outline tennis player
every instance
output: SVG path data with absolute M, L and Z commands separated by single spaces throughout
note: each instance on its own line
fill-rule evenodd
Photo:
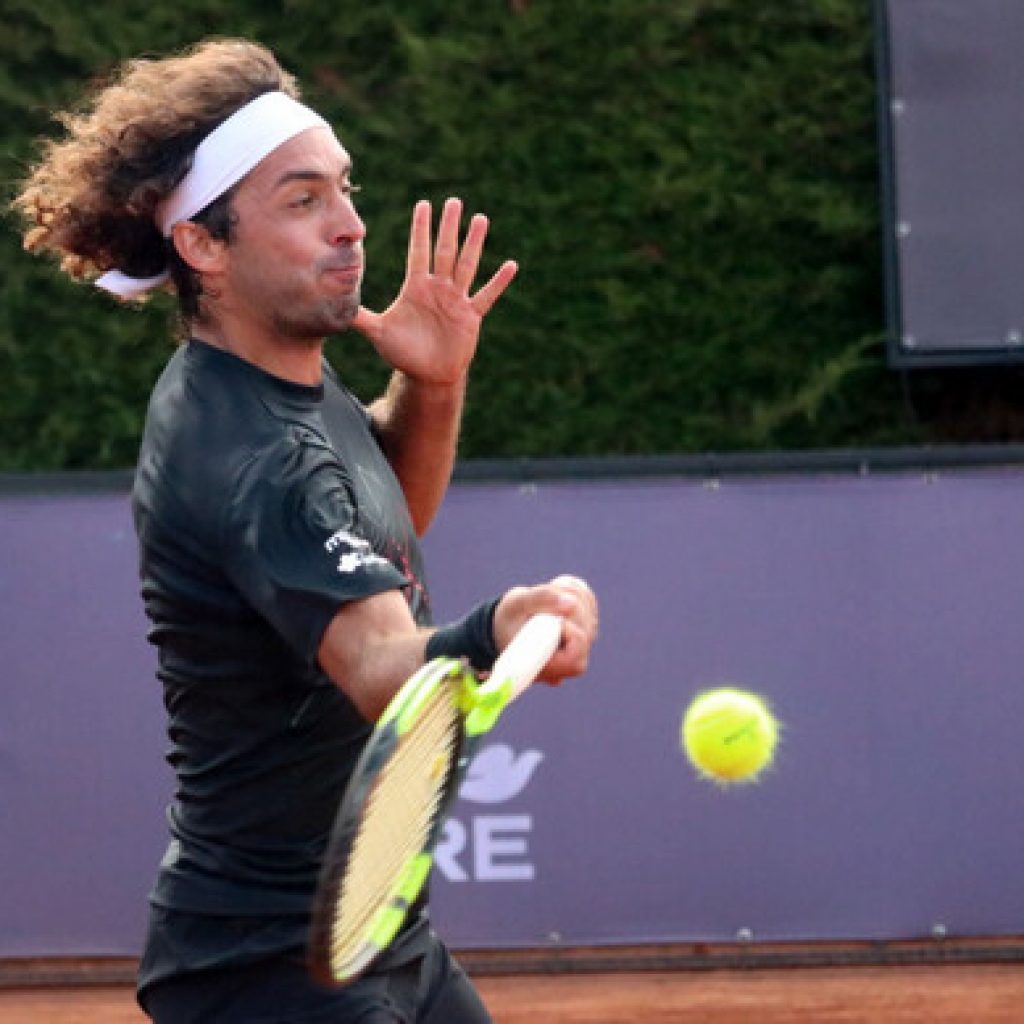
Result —
M 152 894 L 150 924 L 140 968 L 139 1002 L 159 1024 L 358 1021 L 463 1024 L 490 1020 L 476 993 L 431 928 L 424 904 L 377 969 L 349 988 L 324 990 L 310 982 L 303 964 L 310 906 L 329 825 L 370 723 L 414 669 L 438 654 L 461 655 L 483 670 L 532 613 L 551 610 L 565 619 L 561 646 L 541 675 L 550 684 L 584 671 L 597 628 L 597 601 L 583 580 L 567 576 L 512 590 L 433 630 L 418 542 L 442 501 L 453 464 L 467 374 L 483 319 L 517 272 L 510 261 L 473 291 L 488 221 L 473 217 L 460 243 L 461 203 L 446 202 L 434 238 L 429 203 L 413 211 L 405 282 L 393 304 L 379 315 L 360 306 L 365 227 L 353 204 L 352 162 L 329 124 L 298 100 L 296 84 L 265 48 L 243 41 L 218 39 L 171 57 L 130 62 L 66 121 L 67 135 L 48 145 L 15 204 L 27 218 L 26 248 L 56 253 L 65 271 L 128 301 L 165 287 L 176 294 L 188 339 L 174 351 L 151 396 L 132 497 L 140 548 L 141 586 L 166 704 L 176 794 L 168 812 L 171 840 Z M 366 408 L 355 399 L 323 357 L 324 337 L 352 327 L 365 335 L 394 371 L 384 396 Z

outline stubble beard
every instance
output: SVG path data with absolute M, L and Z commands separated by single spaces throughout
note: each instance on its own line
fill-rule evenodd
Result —
M 358 290 L 339 298 L 324 299 L 304 310 L 292 308 L 275 311 L 273 315 L 274 328 L 281 337 L 311 344 L 319 343 L 329 335 L 343 332 L 350 328 L 360 308 L 360 294 Z

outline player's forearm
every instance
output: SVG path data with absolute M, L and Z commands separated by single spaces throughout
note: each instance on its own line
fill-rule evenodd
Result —
M 441 504 L 450 479 L 456 453 L 465 389 L 465 378 L 453 384 L 436 384 L 419 382 L 396 370 L 384 395 L 370 409 L 381 445 L 402 487 L 418 535 L 424 534 Z
M 415 634 L 372 640 L 364 645 L 360 662 L 345 677 L 346 684 L 342 687 L 359 711 L 367 721 L 376 721 L 407 678 L 423 664 L 425 647 L 428 631 L 418 629 Z
M 318 661 L 324 672 L 349 698 L 368 722 L 376 720 L 405 680 L 423 663 L 426 642 L 429 632 L 416 627 L 401 592 L 392 591 L 342 606 L 326 630 L 319 646 Z

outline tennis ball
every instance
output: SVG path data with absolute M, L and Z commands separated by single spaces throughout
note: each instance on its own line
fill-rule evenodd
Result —
M 754 781 L 762 770 L 771 763 L 778 739 L 779 725 L 764 699 L 753 693 L 733 688 L 723 687 L 698 694 L 686 710 L 682 724 L 682 745 L 689 759 L 702 776 L 726 784 Z

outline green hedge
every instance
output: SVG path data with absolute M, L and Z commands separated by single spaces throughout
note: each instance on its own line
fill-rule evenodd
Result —
M 461 452 L 464 457 L 615 454 L 879 444 L 926 439 L 929 429 L 911 416 L 884 358 L 880 224 L 871 20 L 865 0 L 492 0 L 404 0 L 392 3 L 326 4 L 319 0 L 179 0 L 174 5 L 114 0 L 92 5 L 60 0 L 8 0 L 0 46 L 0 157 L 5 181 L 14 184 L 35 152 L 34 139 L 55 129 L 46 112 L 74 101 L 85 83 L 129 54 L 167 52 L 209 34 L 252 36 L 269 45 L 304 84 L 306 98 L 332 119 L 355 160 L 361 210 L 369 226 L 366 302 L 378 307 L 388 301 L 401 280 L 409 212 L 416 198 L 457 194 L 492 217 L 488 267 L 509 255 L 521 261 L 521 276 L 490 317 L 475 368 Z M 55 274 L 48 261 L 26 257 L 9 217 L 0 238 L 4 298 L 0 305 L 0 469 L 127 466 L 132 462 L 149 387 L 169 351 L 173 309 L 168 300 L 136 313 Z M 330 357 L 357 392 L 371 398 L 386 374 L 360 335 L 331 340 Z

